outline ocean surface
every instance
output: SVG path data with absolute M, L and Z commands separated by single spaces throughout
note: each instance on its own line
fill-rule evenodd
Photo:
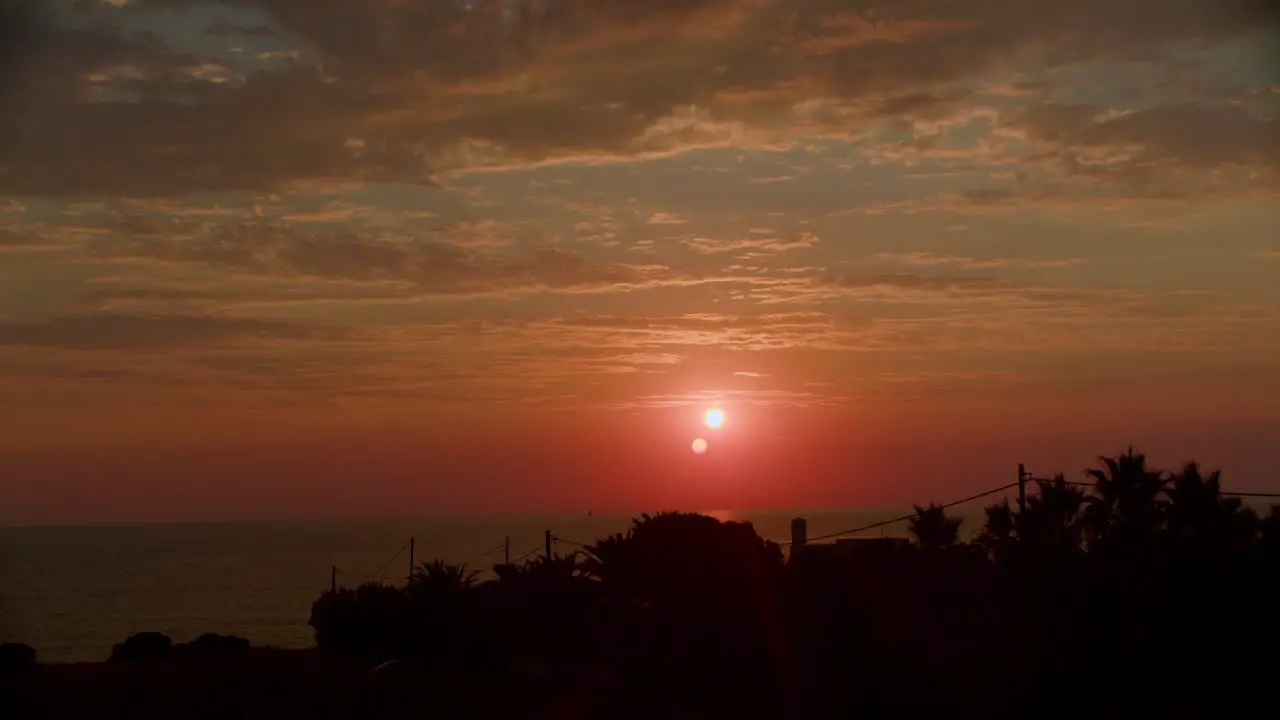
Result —
M 35 647 L 44 663 L 105 660 L 113 645 L 136 631 L 160 631 L 181 643 L 208 631 L 243 636 L 257 645 L 296 648 L 313 646 L 313 633 L 307 623 L 312 602 L 331 582 L 331 568 L 336 567 L 339 586 L 373 580 L 403 583 L 409 571 L 408 538 L 414 537 L 416 560 L 440 559 L 467 564 L 483 573 L 502 560 L 508 536 L 512 561 L 543 550 L 545 531 L 580 544 L 628 528 L 631 517 L 582 517 L 511 517 L 400 519 L 259 523 L 124 525 L 0 528 L 0 641 L 22 641 Z M 709 512 L 720 519 L 751 521 L 764 538 L 788 541 L 790 519 L 806 516 L 810 537 L 846 530 L 910 512 L 895 508 L 851 511 Z M 905 523 L 863 534 L 904 536 Z M 567 554 L 576 548 L 560 542 L 554 549 Z M 967 517 L 964 530 L 975 528 L 975 520 Z

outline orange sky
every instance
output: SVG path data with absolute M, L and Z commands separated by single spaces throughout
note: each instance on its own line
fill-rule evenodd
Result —
M 1166 466 L 1194 457 L 1222 470 L 1231 489 L 1275 489 L 1280 477 L 1280 90 L 1280 23 L 1264 3 L 1247 0 L 1079 0 L 1069 3 L 819 0 L 330 2 L 295 0 L 55 2 L 3 23 L 11 39 L 0 84 L 0 359 L 0 523 L 725 507 L 800 507 L 942 501 L 1009 481 L 1019 460 L 1040 471 L 1078 472 L 1094 455 L 1136 444 Z M 731 419 L 703 458 L 689 452 L 703 408 L 722 405 Z

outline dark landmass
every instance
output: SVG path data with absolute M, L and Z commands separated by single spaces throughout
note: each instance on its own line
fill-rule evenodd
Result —
M 280 717 L 833 718 L 883 715 L 993 718 L 1263 716 L 1280 671 L 1280 513 L 1275 506 L 1263 517 L 1222 493 L 1219 479 L 1190 464 L 1174 475 L 1148 469 L 1141 454 L 1105 458 L 1083 489 L 1061 477 L 1033 484 L 1024 508 L 992 505 L 979 535 L 961 543 L 958 523 L 938 507 L 918 508 L 909 528 L 914 543 L 796 544 L 786 561 L 780 545 L 761 539 L 750 525 L 688 514 L 641 516 L 627 534 L 607 537 L 572 554 L 495 567 L 496 579 L 480 583 L 465 567 L 425 562 L 405 588 L 372 584 L 322 593 L 311 610 L 318 649 L 293 651 L 250 648 L 240 639 L 208 636 L 182 646 L 150 633 L 121 642 L 106 663 L 44 666 L 24 663 L 22 650 L 5 651 L 3 696 L 19 717 Z
M 515 662 L 508 673 L 479 673 L 470 668 L 404 662 L 372 672 L 367 663 L 317 650 L 286 650 L 255 648 L 234 657 L 175 654 L 143 663 L 115 662 L 44 665 L 0 682 L 0 690 L 5 698 L 6 718 L 232 718 L 281 720 L 287 718 L 502 718 L 664 717 L 660 709 L 648 713 L 643 698 L 622 696 L 616 684 L 584 667 L 544 667 L 535 662 Z M 598 714 L 601 708 L 612 708 L 606 715 Z

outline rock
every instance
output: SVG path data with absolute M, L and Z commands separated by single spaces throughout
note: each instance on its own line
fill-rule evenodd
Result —
M 37 654 L 34 648 L 24 643 L 0 643 L 0 675 L 16 674 L 29 671 L 35 667 L 37 660 Z
M 166 635 L 156 632 L 141 632 L 131 636 L 122 643 L 116 644 L 113 648 L 110 661 L 138 662 L 149 662 L 166 656 L 171 652 L 173 645 L 171 639 Z

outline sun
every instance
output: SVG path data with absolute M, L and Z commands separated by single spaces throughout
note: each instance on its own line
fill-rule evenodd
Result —
M 707 427 L 713 429 L 719 429 L 724 425 L 726 418 L 724 411 L 718 408 L 709 408 L 704 415 L 704 422 Z

